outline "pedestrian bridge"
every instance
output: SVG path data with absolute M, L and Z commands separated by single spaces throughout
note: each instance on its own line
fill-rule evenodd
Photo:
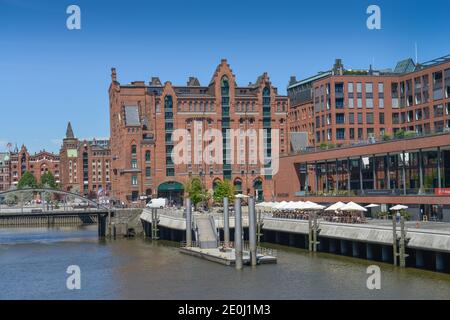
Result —
M 91 224 L 98 224 L 98 236 L 103 238 L 106 234 L 106 228 L 107 220 L 114 216 L 114 211 L 107 207 L 92 200 L 77 194 L 65 191 L 46 188 L 25 188 L 23 189 L 17 189 L 0 192 L 0 206 L 0 227 L 39 226 L 45 226 L 49 227 L 66 225 Z M 20 200 L 22 193 L 40 194 L 42 200 L 46 194 L 55 194 L 62 196 L 63 200 L 57 206 L 48 204 L 44 201 L 38 206 L 27 206 L 22 202 L 9 206 L 1 205 L 4 201 L 5 197 L 9 195 L 17 195 L 17 199 Z M 87 205 L 75 205 L 67 202 L 68 197 L 80 200 Z

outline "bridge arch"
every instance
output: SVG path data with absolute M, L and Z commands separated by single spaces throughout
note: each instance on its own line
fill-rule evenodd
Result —
M 8 194 L 31 192 L 36 193 L 46 193 L 59 194 L 67 196 L 71 196 L 82 200 L 87 202 L 92 205 L 100 209 L 109 210 L 109 208 L 97 202 L 82 196 L 76 193 L 73 193 L 68 191 L 46 188 L 23 188 L 21 189 L 14 189 L 1 192 L 0 193 L 0 197 L 1 197 Z

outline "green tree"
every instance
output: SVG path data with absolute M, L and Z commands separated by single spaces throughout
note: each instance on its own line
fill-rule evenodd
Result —
M 235 193 L 235 188 L 233 184 L 228 180 L 224 180 L 219 182 L 218 182 L 214 191 L 214 201 L 217 203 L 221 203 L 223 202 L 223 198 L 228 197 L 230 202 L 234 201 Z
M 36 179 L 33 174 L 27 171 L 25 171 L 18 183 L 17 187 L 18 189 L 31 188 L 37 188 L 38 186 L 37 180 Z
M 394 137 L 398 139 L 403 139 L 405 136 L 405 130 L 401 129 L 399 130 L 394 133 Z
M 195 207 L 197 207 L 197 204 L 208 201 L 210 197 L 210 193 L 207 191 L 202 182 L 199 178 L 192 178 L 187 183 L 185 188 L 187 195 L 191 200 Z
M 40 182 L 40 186 L 45 188 L 56 189 L 58 187 L 54 176 L 50 171 L 46 172 L 41 176 Z
M 18 203 L 18 198 L 16 193 L 13 192 L 11 193 L 6 194 L 4 200 L 7 205 L 12 205 Z M 9 190 L 15 190 L 18 188 L 15 186 L 11 186 Z

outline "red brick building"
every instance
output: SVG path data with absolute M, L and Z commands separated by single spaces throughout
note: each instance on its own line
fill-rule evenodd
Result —
M 450 55 L 417 65 L 410 59 L 399 62 L 394 71 L 356 70 L 346 70 L 339 59 L 331 70 L 298 82 L 292 77 L 288 87 L 290 102 L 289 121 L 291 148 L 291 154 L 281 158 L 280 165 L 283 169 L 275 177 L 275 192 L 277 200 L 308 200 L 321 202 L 354 201 L 361 203 L 386 205 L 399 203 L 409 205 L 418 220 L 425 216 L 431 219 L 450 221 L 450 117 Z
M 111 186 L 111 154 L 109 146 L 109 140 L 105 139 L 80 140 L 75 137 L 70 121 L 66 133 L 60 152 L 61 166 L 61 186 L 63 190 L 79 193 L 90 198 L 95 198 L 99 195 L 106 196 L 110 196 Z
M 20 150 L 16 149 L 10 153 L 10 181 L 11 185 L 17 185 L 20 179 L 25 172 L 28 171 L 33 174 L 38 182 L 39 182 L 42 175 L 47 172 L 51 172 L 54 176 L 57 183 L 60 183 L 60 158 L 59 156 L 44 150 L 34 154 L 30 155 L 26 147 L 23 144 Z
M 293 76 L 288 87 L 288 93 L 291 103 L 289 114 L 289 126 L 291 132 L 304 132 L 307 136 L 308 145 L 303 147 L 314 147 L 332 145 L 337 146 L 363 143 L 391 138 L 401 130 L 420 135 L 435 132 L 441 132 L 450 128 L 450 55 L 417 65 L 410 59 L 399 62 L 393 71 L 357 70 L 346 70 L 339 58 L 331 70 L 297 82 Z
M 1 152 L 0 155 L 0 192 L 8 190 L 10 186 L 10 154 L 6 152 Z
M 257 195 L 260 199 L 273 197 L 273 179 L 258 162 L 254 161 L 251 146 L 255 142 L 249 137 L 238 137 L 236 142 L 237 148 L 229 148 L 230 140 L 235 140 L 228 135 L 229 129 L 246 131 L 252 129 L 265 132 L 267 152 L 264 157 L 269 158 L 275 145 L 279 146 L 276 152 L 282 154 L 287 152 L 288 142 L 286 115 L 289 105 L 288 97 L 279 95 L 266 73 L 258 77 L 257 81 L 247 86 L 237 86 L 235 77 L 226 60 L 222 60 L 216 69 L 209 84 L 203 87 L 196 78 L 190 77 L 186 85 L 182 86 L 174 85 L 169 81 L 162 84 L 158 77 L 153 77 L 149 83 L 137 81 L 124 85 L 117 81 L 116 69 L 112 69 L 112 82 L 109 89 L 112 166 L 112 194 L 115 199 L 125 202 L 136 201 L 143 196 L 163 196 L 180 203 L 184 190 L 184 184 L 191 177 L 200 177 L 208 189 L 213 189 L 216 182 L 225 179 L 230 180 L 240 192 Z M 198 137 L 211 129 L 217 129 L 224 137 L 218 141 L 224 161 L 219 163 L 206 159 L 199 154 L 205 151 L 212 140 L 206 141 Z M 178 129 L 185 129 L 186 153 L 182 153 L 186 161 L 175 164 L 172 155 L 177 143 L 172 140 L 173 134 Z M 198 139 L 201 151 L 195 147 Z M 219 156 L 212 151 L 211 158 Z M 236 157 L 241 160 L 232 161 Z

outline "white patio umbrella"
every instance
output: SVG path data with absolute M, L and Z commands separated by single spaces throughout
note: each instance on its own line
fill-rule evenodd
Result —
M 249 198 L 249 196 L 247 195 L 242 194 L 238 194 L 234 197 L 239 198 Z
M 404 210 L 408 209 L 408 206 L 402 205 L 397 205 L 395 206 L 390 208 L 391 211 L 397 211 Z
M 275 206 L 276 202 L 267 202 L 265 206 L 265 208 L 271 209 Z
M 254 206 L 257 207 L 262 208 L 267 206 L 267 203 L 265 202 L 260 202 L 262 203 L 258 203 Z
M 321 205 L 320 205 L 316 203 L 310 201 L 306 201 L 303 207 L 304 210 L 322 210 L 326 207 Z
M 339 209 L 342 211 L 350 211 L 363 212 L 367 212 L 367 209 L 363 207 L 358 204 L 353 202 L 349 202 L 344 206 Z
M 375 204 L 370 204 L 364 207 L 367 208 L 373 208 L 378 207 L 381 205 Z
M 277 209 L 278 210 L 283 209 L 283 207 L 288 203 L 285 201 L 280 202 L 276 203 L 273 207 L 273 209 Z
M 335 211 L 340 210 L 344 205 L 345 207 L 345 203 L 344 203 L 340 201 L 336 203 L 335 203 L 324 210 L 327 211 Z
M 289 210 L 295 210 L 296 208 L 296 203 L 293 201 L 288 202 L 286 205 L 284 205 L 282 209 Z
M 295 202 L 295 206 L 294 204 L 295 209 L 300 210 L 301 208 L 302 210 L 305 204 L 305 202 L 301 201 Z

